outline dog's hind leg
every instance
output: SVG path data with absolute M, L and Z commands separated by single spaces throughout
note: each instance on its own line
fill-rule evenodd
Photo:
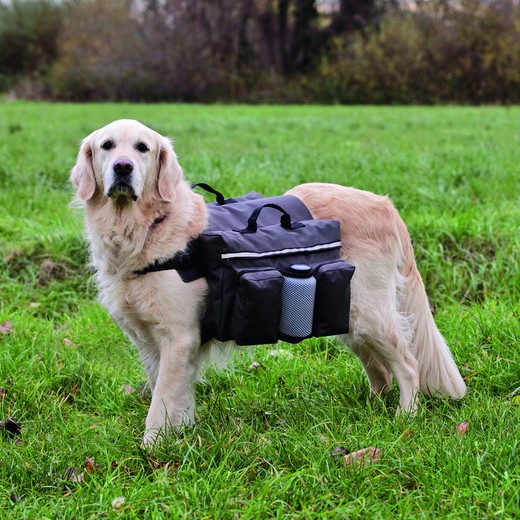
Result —
M 385 363 L 364 345 L 358 344 L 352 350 L 357 355 L 361 362 L 370 384 L 371 391 L 377 396 L 386 394 L 390 391 L 392 384 L 392 375 Z
M 414 415 L 417 409 L 417 396 L 419 389 L 419 378 L 418 365 L 416 359 L 408 352 L 401 352 L 392 359 L 388 361 L 392 372 L 397 381 L 400 392 L 400 404 L 397 410 L 397 414 L 409 414 Z M 391 348 L 396 347 L 393 344 Z
M 386 393 L 390 388 L 392 374 L 395 378 L 400 392 L 400 404 L 397 412 L 414 414 L 417 406 L 417 394 L 419 390 L 418 363 L 409 351 L 408 343 L 389 330 L 387 322 L 384 330 L 374 330 L 369 334 L 363 334 L 347 335 L 346 340 L 350 347 L 359 357 L 363 365 L 373 391 Z
M 397 413 L 414 413 L 416 409 L 417 392 L 419 391 L 419 373 L 418 364 L 410 349 L 413 333 L 410 326 L 410 320 L 396 310 L 395 288 L 385 280 L 379 280 L 378 286 L 373 283 L 378 280 L 372 276 L 373 287 L 380 290 L 369 292 L 365 292 L 362 297 L 359 293 L 359 285 L 353 284 L 353 295 L 350 325 L 351 332 L 343 337 L 344 341 L 360 359 L 366 371 L 370 384 L 374 391 L 380 391 L 385 387 L 389 388 L 392 375 L 396 380 L 400 393 L 400 405 Z M 362 277 L 366 274 L 363 269 L 359 269 L 357 284 L 363 282 Z

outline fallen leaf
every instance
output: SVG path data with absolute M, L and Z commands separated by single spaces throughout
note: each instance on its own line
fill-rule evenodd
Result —
M 9 334 L 13 332 L 13 325 L 10 321 L 6 321 L 1 323 L 0 324 L 0 333 L 2 333 L 4 335 Z
M 1 431 L 5 431 L 10 437 L 15 437 L 15 436 L 20 434 L 21 432 L 21 426 L 13 420 L 12 419 L 8 419 L 5 421 L 0 421 L 0 429 Z
M 248 370 L 252 372 L 252 371 L 256 371 L 262 367 L 262 365 L 258 362 L 254 361 L 249 365 Z
M 320 435 L 320 441 L 326 446 L 330 445 L 329 444 L 329 441 L 326 436 L 322 435 Z
M 121 509 L 125 503 L 125 497 L 120 496 L 122 497 L 117 497 L 111 502 L 112 509 L 116 511 Z
M 94 459 L 92 459 L 88 457 L 86 457 L 84 466 L 87 473 L 92 474 L 94 473 L 95 469 L 95 464 Z
M 72 345 L 72 341 L 70 339 L 66 338 L 65 337 L 63 341 L 66 346 L 70 346 Z
M 469 428 L 469 422 L 467 421 L 463 421 L 457 425 L 455 432 L 457 435 L 462 436 L 464 435 L 468 432 Z
M 512 404 L 516 406 L 520 405 L 520 395 L 517 395 L 512 398 Z
M 79 468 L 73 467 L 66 469 L 65 475 L 65 479 L 75 483 L 80 483 L 85 480 L 84 479 L 84 473 L 80 473 L 78 469 Z
M 344 447 L 338 446 L 333 448 L 328 452 L 335 462 L 339 462 L 341 456 L 342 458 L 350 452 Z
M 135 393 L 136 391 L 136 389 L 130 385 L 126 384 L 128 385 L 124 385 L 123 390 L 125 395 L 130 395 Z
M 378 462 L 380 458 L 381 450 L 373 447 L 368 447 L 348 454 L 343 457 L 343 461 L 346 466 L 355 465 L 359 464 L 364 466 L 374 462 Z
M 55 276 L 58 269 L 58 264 L 57 264 L 51 260 L 44 260 L 40 266 L 40 270 L 38 276 L 38 283 L 44 285 L 48 285 L 54 276 Z
M 21 497 L 14 493 L 13 492 L 10 496 L 11 501 L 16 504 L 17 503 L 21 503 L 25 501 L 25 499 Z
M 401 440 L 407 440 L 412 438 L 416 435 L 415 434 L 412 430 L 408 428 L 401 434 L 400 439 Z

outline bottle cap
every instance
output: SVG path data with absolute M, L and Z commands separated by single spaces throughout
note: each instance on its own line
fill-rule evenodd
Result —
M 292 264 L 290 267 L 290 274 L 301 277 L 307 277 L 311 275 L 312 273 L 312 267 L 306 264 Z

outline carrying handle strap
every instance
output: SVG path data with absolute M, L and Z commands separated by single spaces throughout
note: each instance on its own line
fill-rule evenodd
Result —
M 252 213 L 247 222 L 248 223 L 247 227 L 241 230 L 236 230 L 242 234 L 246 234 L 255 233 L 258 227 L 257 220 L 261 212 L 264 208 L 269 207 L 277 210 L 281 212 L 282 214 L 280 221 L 280 225 L 287 230 L 294 230 L 299 228 L 304 227 L 304 224 L 297 222 L 292 222 L 291 217 L 282 207 L 276 204 L 271 203 L 267 203 L 267 204 L 257 207 Z
M 221 193 L 212 187 L 208 184 L 204 183 L 195 183 L 191 185 L 191 189 L 195 189 L 193 188 L 199 187 L 212 194 L 216 195 L 216 201 L 218 205 L 224 205 L 226 204 L 226 200 L 222 193 Z

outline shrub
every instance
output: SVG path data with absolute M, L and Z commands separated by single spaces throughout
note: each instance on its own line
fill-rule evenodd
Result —
M 24 88 L 44 94 L 46 90 L 46 76 L 50 66 L 57 56 L 58 52 L 58 36 L 61 30 L 63 19 L 63 6 L 49 0 L 14 0 L 10 5 L 0 4 L 0 89 L 5 90 L 11 87 L 15 87 L 22 81 Z M 37 84 L 31 87 L 28 83 Z
M 502 102 L 511 103 L 520 101 L 520 7 L 512 1 L 486 3 L 481 0 L 468 0 L 447 8 L 441 13 L 430 9 L 388 12 L 377 25 L 372 26 L 364 33 L 359 33 L 348 39 L 342 38 L 337 39 L 332 53 L 323 59 L 315 81 L 311 81 L 312 97 L 325 102 L 368 103 L 416 103 L 461 102 L 484 103 Z
M 51 71 L 51 90 L 54 97 L 68 100 L 139 99 L 140 92 L 142 55 L 147 53 L 140 38 L 138 28 L 129 14 L 130 2 L 95 0 L 76 4 L 72 7 L 59 39 L 60 54 Z
M 385 17 L 377 28 L 373 28 L 366 34 L 356 34 L 349 42 L 338 40 L 332 59 L 323 63 L 320 72 L 324 84 L 329 86 L 328 96 L 335 95 L 338 102 L 371 103 L 406 103 L 425 102 L 430 96 L 430 73 L 425 42 L 425 35 L 414 16 L 399 12 Z
M 258 2 L 254 0 L 192 0 L 79 0 L 57 3 L 50 0 L 13 0 L 9 7 L 0 3 L 0 91 L 15 87 L 18 94 L 27 97 L 51 96 L 64 100 L 209 101 L 360 103 L 436 103 L 440 102 L 517 103 L 520 99 L 520 0 L 427 0 L 416 2 L 413 10 L 392 0 L 340 1 L 337 13 L 319 14 L 316 0 L 285 0 L 277 2 Z

